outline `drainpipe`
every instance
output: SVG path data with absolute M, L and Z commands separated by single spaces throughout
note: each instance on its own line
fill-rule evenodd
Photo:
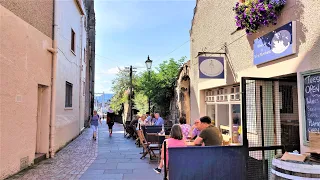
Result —
M 81 121 L 81 108 L 82 92 L 81 94 L 82 87 L 81 89 L 82 85 L 82 78 L 83 62 L 83 51 L 82 53 L 83 49 L 83 20 L 84 16 L 82 15 L 80 19 L 80 29 L 81 27 L 80 34 L 80 63 L 79 70 L 80 68 L 79 89 L 79 133 L 81 133 L 83 126 L 82 128 Z
M 52 36 L 52 48 L 48 48 L 48 51 L 52 53 L 52 57 L 51 74 L 51 98 L 50 117 L 50 125 L 49 144 L 49 149 L 50 157 L 53 158 L 55 154 L 54 142 L 55 134 L 55 128 L 56 108 L 56 82 L 55 84 L 56 79 L 57 59 L 57 46 L 56 37 L 55 37 L 57 33 L 57 22 L 56 24 L 57 18 L 57 13 L 55 13 L 56 8 L 56 4 L 55 0 L 53 0 L 53 17 Z

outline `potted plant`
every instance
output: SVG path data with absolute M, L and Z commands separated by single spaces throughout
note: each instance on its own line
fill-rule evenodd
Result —
M 238 1 L 233 9 L 234 10 L 236 14 L 235 18 L 238 29 L 245 29 L 247 34 L 255 33 L 262 26 L 268 26 L 271 24 L 275 25 L 276 24 L 281 11 L 285 5 L 286 4 L 286 0 L 247 0 L 242 4 L 241 5 Z

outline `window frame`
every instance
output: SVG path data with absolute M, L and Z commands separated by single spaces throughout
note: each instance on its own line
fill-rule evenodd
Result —
M 66 84 L 65 97 L 65 108 L 72 108 L 73 91 L 73 84 L 67 81 L 66 80 Z
M 70 47 L 71 49 L 71 53 L 72 51 L 75 56 L 76 46 L 76 35 L 75 31 L 71 28 L 71 43 Z

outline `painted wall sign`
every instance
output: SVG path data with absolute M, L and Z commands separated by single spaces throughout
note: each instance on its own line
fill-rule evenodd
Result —
M 309 132 L 320 132 L 320 73 L 316 74 L 310 75 L 304 77 L 304 92 L 305 108 L 306 132 L 307 142 L 309 139 Z
M 223 79 L 224 77 L 224 57 L 213 57 L 199 56 L 199 77 L 202 78 L 210 78 Z
M 254 40 L 254 65 L 258 65 L 264 63 L 277 59 L 296 53 L 296 23 L 297 22 L 293 21 L 289 23 L 265 35 Z

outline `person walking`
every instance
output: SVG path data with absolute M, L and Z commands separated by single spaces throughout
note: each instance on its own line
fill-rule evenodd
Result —
M 102 124 L 101 119 L 99 115 L 98 115 L 96 110 L 93 111 L 93 116 L 90 118 L 89 123 L 90 124 L 92 129 L 93 129 L 93 139 L 96 140 L 98 126 L 100 121 L 101 126 Z
M 114 117 L 115 116 L 111 115 L 111 113 L 107 113 L 107 119 L 106 124 L 108 125 L 109 129 L 109 136 L 112 136 L 112 130 L 114 123 Z

